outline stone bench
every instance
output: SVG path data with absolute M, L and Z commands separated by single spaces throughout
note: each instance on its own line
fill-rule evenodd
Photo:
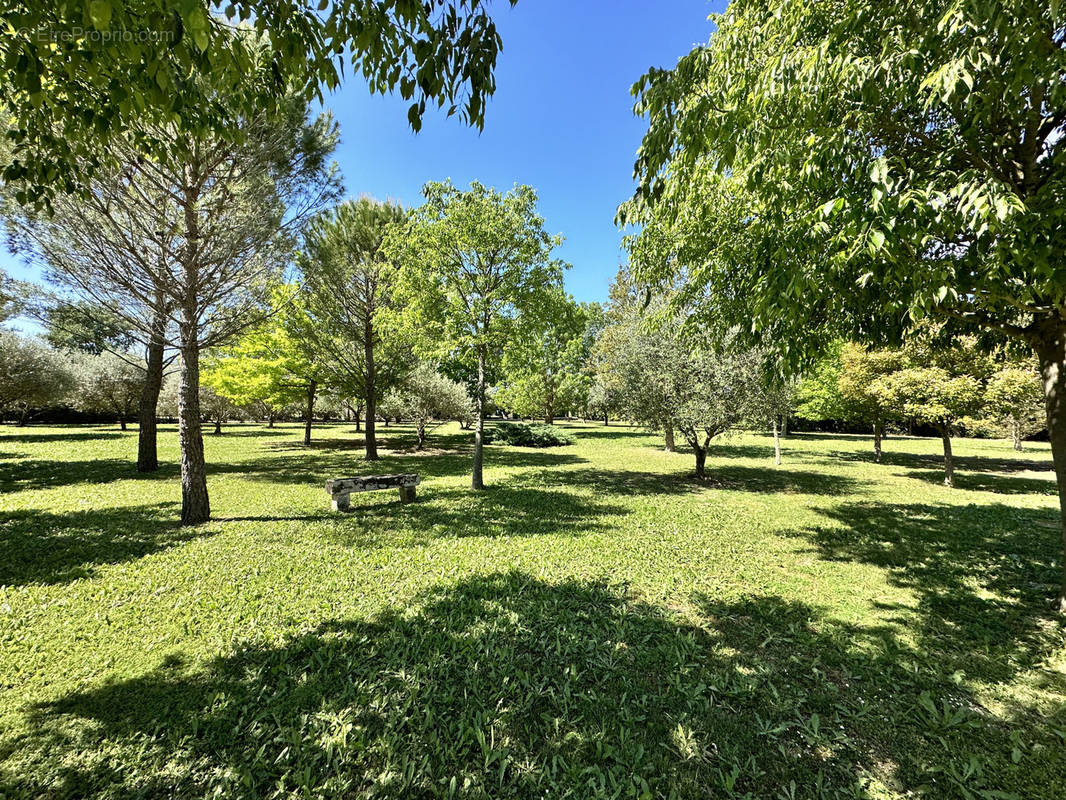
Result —
M 415 472 L 406 474 L 368 476 L 333 479 L 327 480 L 325 486 L 326 491 L 331 497 L 333 510 L 346 511 L 350 509 L 350 493 L 397 488 L 402 503 L 413 502 L 416 498 L 416 487 L 420 482 L 420 477 Z

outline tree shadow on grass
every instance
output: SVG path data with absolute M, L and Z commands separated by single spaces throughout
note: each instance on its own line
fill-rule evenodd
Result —
M 1014 508 L 1000 504 L 958 505 L 909 504 L 887 505 L 856 502 L 821 511 L 833 524 L 793 533 L 811 540 L 814 550 L 822 559 L 864 562 L 885 569 L 891 584 L 912 590 L 917 603 L 914 609 L 899 609 L 898 623 L 908 629 L 926 651 L 935 652 L 945 672 L 959 671 L 989 682 L 1006 682 L 1018 671 L 1032 668 L 1063 643 L 1061 621 L 1051 608 L 1060 575 L 1057 559 L 1062 557 L 1055 512 Z
M 346 544 L 362 547 L 401 544 L 420 544 L 440 538 L 491 537 L 517 537 L 555 535 L 579 536 L 614 525 L 612 518 L 627 514 L 628 508 L 601 500 L 539 486 L 504 484 L 500 483 L 476 492 L 467 488 L 424 491 L 417 502 L 406 504 L 391 501 L 365 502 L 365 495 L 352 495 L 352 507 L 334 533 Z M 395 493 L 374 492 L 378 495 Z
M 59 433 L 26 433 L 0 434 L 0 441 L 14 443 L 34 443 L 92 441 L 103 439 L 119 438 L 126 435 L 117 430 L 97 431 L 74 430 L 69 432 Z M 22 431 L 32 430 L 32 428 L 14 429 Z
M 624 586 L 575 580 L 551 584 L 519 571 L 472 577 L 366 619 L 331 620 L 282 642 L 248 642 L 207 665 L 171 658 L 137 678 L 90 687 L 28 709 L 28 727 L 0 756 L 0 794 L 63 798 L 202 797 L 581 797 L 775 797 L 872 797 L 925 789 L 942 798 L 1008 788 L 1035 799 L 1061 796 L 1063 755 L 1047 747 L 1040 763 L 1010 764 L 1011 731 L 976 709 L 968 692 L 939 671 L 913 668 L 913 652 L 888 628 L 843 626 L 801 603 L 768 596 L 727 603 L 703 598 L 698 619 L 686 623 L 631 594 Z M 1020 729 L 1025 747 L 1054 738 L 1036 724 Z M 953 712 L 949 724 L 930 717 L 922 699 Z M 966 772 L 963 753 L 979 759 L 977 772 Z
M 30 459 L 0 463 L 0 491 L 9 492 L 43 489 L 81 484 L 100 484 L 123 480 L 142 480 L 149 481 L 177 478 L 180 474 L 180 466 L 175 463 L 162 463 L 156 472 L 142 473 L 137 471 L 135 462 L 128 459 L 102 458 L 90 460 L 56 460 Z
M 1007 473 L 1028 471 L 1041 472 L 1051 472 L 1055 469 L 1049 452 L 1046 458 L 1033 458 L 1031 454 L 1023 454 L 1016 458 L 987 456 L 954 456 L 956 472 L 962 471 L 977 473 Z M 943 470 L 944 460 L 942 453 L 919 454 L 885 449 L 882 455 L 881 465 L 905 467 L 911 469 Z M 872 449 L 868 452 L 844 451 L 834 451 L 829 454 L 832 458 L 848 461 L 864 461 L 876 464 Z
M 986 473 L 960 472 L 956 471 L 955 476 L 955 488 L 973 491 L 981 491 L 999 494 L 1029 494 L 1057 496 L 1057 485 L 1052 474 L 1048 479 L 1019 477 L 1011 475 Z M 941 470 L 910 470 L 902 475 L 936 484 L 943 484 L 945 471 Z
M 160 503 L 134 509 L 112 508 L 56 513 L 27 510 L 0 513 L 0 585 L 16 586 L 31 583 L 54 584 L 92 576 L 98 566 L 130 561 L 205 535 L 203 530 L 178 526 L 176 503 Z
M 588 488 L 604 495 L 638 496 L 643 495 L 687 494 L 720 490 L 792 494 L 840 495 L 858 490 L 856 482 L 844 476 L 796 470 L 786 467 L 750 467 L 728 464 L 714 463 L 708 467 L 706 478 L 700 480 L 691 470 L 667 473 L 619 469 L 615 470 L 584 467 L 562 470 L 558 472 L 541 472 L 511 480 Z

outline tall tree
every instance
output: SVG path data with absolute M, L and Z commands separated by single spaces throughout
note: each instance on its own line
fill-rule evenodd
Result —
M 427 183 L 423 190 L 426 202 L 414 211 L 408 225 L 389 231 L 384 250 L 400 264 L 398 284 L 399 316 L 409 331 L 418 332 L 417 348 L 427 357 L 452 358 L 475 370 L 475 422 L 472 488 L 483 489 L 483 441 L 488 369 L 498 365 L 504 353 L 515 343 L 516 327 L 522 318 L 542 316 L 544 307 L 562 286 L 563 263 L 550 257 L 562 238 L 545 232 L 543 218 L 536 212 L 537 195 L 530 186 L 517 186 L 505 194 L 474 181 L 466 192 L 446 183 Z
M 336 89 L 345 64 L 366 79 L 372 92 L 399 91 L 411 104 L 407 116 L 416 131 L 428 103 L 433 103 L 481 128 L 486 98 L 494 89 L 493 69 L 502 43 L 483 0 L 341 0 L 316 4 L 297 0 L 237 0 L 224 6 L 201 0 L 97 0 L 71 3 L 64 0 L 17 0 L 4 5 L 4 27 L 0 35 L 0 97 L 11 121 L 12 146 L 2 162 L 4 180 L 21 182 L 20 204 L 74 189 L 108 162 L 109 142 L 140 126 L 173 125 L 177 136 L 155 136 L 150 126 L 139 135 L 147 151 L 180 161 L 185 138 L 230 139 L 246 118 L 284 106 L 286 92 L 295 90 L 303 101 L 320 100 L 322 88 Z
M 335 124 L 325 116 L 308 122 L 304 103 L 291 98 L 280 115 L 265 113 L 246 119 L 241 136 L 230 140 L 188 137 L 172 145 L 181 149 L 180 159 L 149 158 L 138 152 L 135 140 L 115 146 L 124 169 L 92 183 L 95 190 L 85 197 L 62 197 L 63 208 L 54 215 L 24 213 L 19 230 L 42 255 L 56 280 L 75 294 L 103 305 L 146 336 L 147 344 L 160 350 L 159 337 L 182 355 L 179 425 L 182 471 L 182 522 L 192 525 L 210 518 L 199 407 L 200 351 L 223 343 L 262 314 L 268 278 L 280 271 L 291 255 L 295 235 L 303 224 L 335 197 L 339 187 L 329 156 L 337 139 Z M 158 137 L 178 137 L 176 128 L 156 130 Z
M 809 350 L 835 333 L 868 341 L 888 337 L 914 320 L 930 314 L 977 331 L 1012 337 L 1035 352 L 1040 363 L 1066 539 L 1066 285 L 1060 273 L 1066 244 L 1066 206 L 1060 200 L 1066 181 L 1066 5 L 1038 0 L 992 0 L 947 4 L 931 0 L 891 5 L 852 0 L 827 5 L 811 0 L 740 0 L 731 4 L 708 44 L 698 47 L 670 71 L 652 71 L 636 84 L 637 110 L 650 119 L 637 164 L 639 189 L 621 218 L 644 226 L 632 246 L 637 268 L 673 281 L 683 269 L 687 300 L 702 298 L 700 314 L 756 332 L 787 330 L 779 345 L 793 351 Z M 1059 605 L 1066 612 L 1066 557 Z
M 314 345 L 322 351 L 333 384 L 349 396 L 362 398 L 366 414 L 365 437 L 365 455 L 368 460 L 378 459 L 376 436 L 376 405 L 383 392 L 398 382 L 411 367 L 410 345 L 396 328 L 389 329 L 382 324 L 381 316 L 393 303 L 393 288 L 396 278 L 396 265 L 385 256 L 381 244 L 390 227 L 402 224 L 407 216 L 401 205 L 379 202 L 365 196 L 355 201 L 350 200 L 323 214 L 310 226 L 299 262 L 307 297 L 307 309 L 315 324 L 307 328 Z

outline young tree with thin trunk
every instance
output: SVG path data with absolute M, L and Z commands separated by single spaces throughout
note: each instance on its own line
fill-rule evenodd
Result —
M 562 237 L 549 235 L 536 209 L 537 195 L 530 186 L 518 186 L 505 194 L 474 181 L 466 192 L 446 183 L 427 183 L 423 190 L 426 202 L 414 211 L 407 226 L 389 231 L 384 252 L 400 265 L 397 288 L 399 313 L 394 318 L 417 338 L 417 348 L 428 357 L 456 359 L 474 371 L 475 420 L 472 488 L 483 489 L 483 442 L 489 370 L 498 366 L 504 353 L 515 343 L 515 331 L 520 318 L 542 316 L 545 305 L 561 288 L 564 265 L 550 256 Z
M 380 316 L 392 306 L 397 265 L 385 257 L 381 244 L 390 227 L 402 225 L 408 215 L 400 205 L 363 198 L 347 201 L 317 218 L 310 227 L 298 262 L 303 279 L 307 311 L 314 324 L 308 328 L 310 340 L 322 353 L 323 367 L 330 373 L 330 384 L 351 397 L 361 397 L 365 411 L 365 456 L 367 460 L 377 460 L 376 406 L 383 393 L 400 381 L 411 367 L 410 344 L 398 330 L 384 327 Z
M 848 344 L 841 349 L 837 388 L 839 407 L 844 419 L 869 424 L 873 429 L 873 448 L 875 461 L 880 464 L 882 457 L 882 443 L 885 425 L 892 413 L 893 401 L 875 388 L 878 379 L 889 375 L 905 367 L 908 362 L 905 354 L 899 349 L 868 350 L 858 345 Z
M 1014 449 L 1020 452 L 1023 448 L 1023 441 L 1026 437 L 1044 430 L 1047 425 L 1039 375 L 1030 363 L 1016 362 L 1006 364 L 990 377 L 986 390 L 986 404 L 988 409 L 1007 430 Z
M 883 397 L 886 405 L 895 409 L 899 417 L 932 427 L 941 435 L 944 455 L 944 485 L 954 487 L 954 462 L 951 439 L 959 433 L 961 421 L 979 408 L 982 398 L 982 385 L 979 379 L 971 375 L 953 375 L 942 366 L 905 368 L 877 379 L 873 384 L 872 392 Z
M 440 374 L 432 363 L 422 362 L 404 379 L 402 385 L 390 391 L 383 400 L 382 407 L 385 412 L 415 423 L 417 439 L 416 449 L 423 449 L 428 433 L 434 428 L 449 421 L 466 419 L 471 415 L 472 401 L 463 385 Z

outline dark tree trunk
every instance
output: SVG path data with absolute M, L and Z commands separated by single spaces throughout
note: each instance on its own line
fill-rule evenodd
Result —
M 157 422 L 158 400 L 163 382 L 164 340 L 166 320 L 165 315 L 157 311 L 153 319 L 150 340 L 146 350 L 146 374 L 138 409 L 138 453 L 137 468 L 138 472 L 152 472 L 158 470 L 157 439 Z M 162 304 L 162 300 L 157 297 L 157 303 Z
M 267 428 L 269 429 L 274 427 L 274 423 L 275 421 L 273 415 L 269 415 L 268 417 L 268 421 Z
M 664 426 L 664 447 L 667 452 L 676 452 L 676 446 L 675 441 L 674 428 L 672 424 L 668 422 Z
M 483 477 L 483 443 L 485 412 L 486 376 L 486 357 L 483 349 L 478 352 L 478 368 L 476 392 L 476 415 L 472 472 L 472 489 L 480 490 L 485 489 Z
M 608 412 L 605 411 L 603 415 L 603 422 L 605 426 L 609 426 L 609 416 Z
M 198 326 L 195 307 L 183 309 L 181 336 L 181 349 L 182 363 L 179 390 L 179 437 L 181 450 L 182 511 L 181 522 L 186 525 L 197 524 L 207 521 L 210 517 L 210 504 L 206 481 L 206 469 L 202 433 L 199 394 L 199 357 Z
M 216 419 L 214 422 L 214 426 L 213 435 L 219 436 L 222 435 L 222 423 L 221 419 Z
M 355 432 L 362 432 L 362 410 L 354 410 Z
M 874 424 L 874 450 L 875 460 L 877 463 L 881 463 L 882 455 L 883 421 L 877 420 Z
M 424 419 L 419 419 L 417 426 L 417 443 L 416 450 L 422 450 L 424 446 L 426 438 L 426 424 Z
M 304 445 L 308 447 L 311 443 L 311 436 L 313 417 L 317 386 L 317 382 L 313 379 L 308 382 L 305 414 Z
M 788 437 L 789 433 L 788 426 L 789 416 L 787 413 L 782 415 L 781 420 L 781 436 Z
M 124 415 L 120 414 L 119 419 L 120 430 L 124 432 L 127 431 L 127 423 Z
M 941 431 L 943 444 L 944 456 L 944 465 L 945 471 L 944 484 L 949 487 L 954 487 L 954 466 L 951 439 L 951 434 L 946 430 Z
M 773 422 L 774 459 L 776 465 L 780 465 L 782 463 L 781 458 L 781 448 L 779 427 L 777 418 L 775 418 Z
M 693 448 L 695 456 L 695 473 L 697 478 L 701 479 L 705 478 L 705 467 L 707 451 L 706 447 L 695 444 Z
M 1057 485 L 1060 504 L 1060 532 L 1063 544 L 1063 552 L 1060 556 L 1062 572 L 1058 603 L 1059 611 L 1066 614 L 1066 321 L 1057 319 L 1055 325 L 1047 324 L 1037 344 L 1037 352 L 1040 360 L 1041 374 L 1044 391 L 1048 429 L 1057 481 Z

